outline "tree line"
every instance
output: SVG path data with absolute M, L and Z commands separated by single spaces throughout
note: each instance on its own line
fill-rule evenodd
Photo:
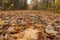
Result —
M 27 0 L 0 0 L 0 10 L 20 10 L 23 9 L 21 10 L 27 9 Z
M 28 9 L 35 10 L 41 10 L 39 9 L 48 10 L 60 10 L 60 0 L 31 0 L 31 3 L 29 4 L 27 4 L 27 0 L 0 0 L 0 10 L 30 10 Z

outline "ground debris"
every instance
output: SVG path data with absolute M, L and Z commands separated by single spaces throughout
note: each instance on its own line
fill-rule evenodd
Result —
M 24 11 L 25 12 L 21 11 L 16 11 L 18 12 L 14 11 L 11 11 L 7 12 L 9 11 L 5 12 L 3 10 L 0 14 L 0 40 L 58 40 L 56 39 L 60 40 L 60 15 L 55 13 L 56 14 L 52 13 L 50 14 L 49 10 L 48 12 L 46 11 L 26 11 L 28 12 Z M 10 14 L 7 14 L 8 13 Z

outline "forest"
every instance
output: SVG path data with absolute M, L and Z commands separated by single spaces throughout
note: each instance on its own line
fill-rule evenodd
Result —
M 60 40 L 60 0 L 0 0 L 0 40 Z
M 33 10 L 31 9 L 36 10 L 41 10 L 39 9 L 48 10 L 59 10 L 60 8 L 60 0 L 31 0 L 31 3 L 29 4 L 26 2 L 29 0 L 0 0 L 0 10 L 11 10 L 9 9 L 14 10 L 29 10 L 29 9 Z
M 60 10 L 60 0 L 31 0 L 31 3 L 30 4 L 26 3 L 29 1 L 27 0 L 0 0 L 0 10 L 42 10 L 40 9 L 45 10 L 52 10 L 56 12 L 59 12 Z

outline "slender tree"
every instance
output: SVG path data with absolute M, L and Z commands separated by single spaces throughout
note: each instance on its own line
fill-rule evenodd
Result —
M 27 0 L 19 0 L 18 8 L 21 9 L 27 9 Z

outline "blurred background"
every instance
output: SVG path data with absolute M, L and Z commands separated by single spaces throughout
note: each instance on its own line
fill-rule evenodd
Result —
M 49 10 L 60 11 L 60 0 L 0 0 L 0 10 Z

